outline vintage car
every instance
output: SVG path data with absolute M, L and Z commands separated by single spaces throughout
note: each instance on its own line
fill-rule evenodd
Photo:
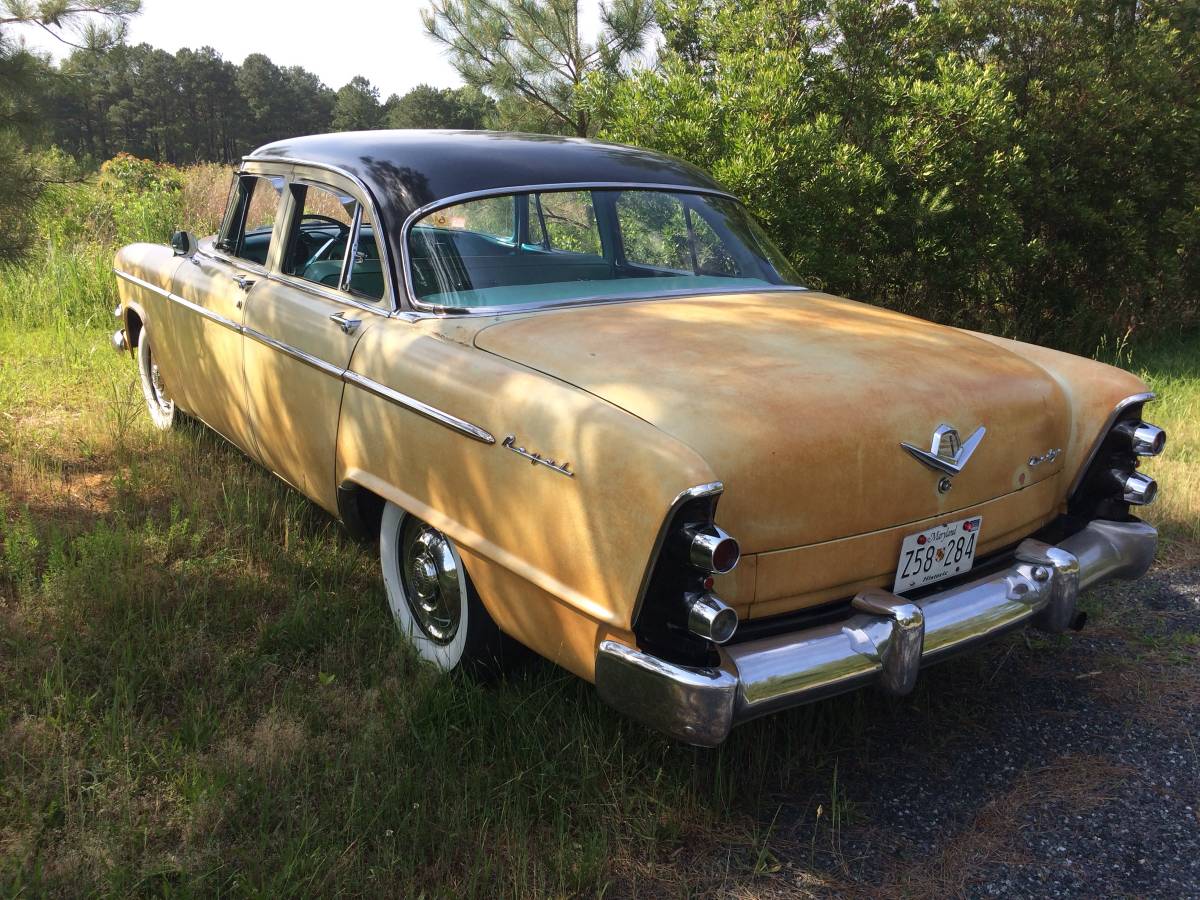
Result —
M 1155 555 L 1157 532 L 1130 511 L 1153 500 L 1157 485 L 1137 466 L 1163 450 L 1165 433 L 1140 418 L 1152 393 L 1128 372 L 1052 350 L 952 328 L 807 289 L 743 205 L 701 170 L 662 155 L 596 141 L 482 132 L 375 131 L 303 137 L 267 145 L 241 160 L 219 234 L 199 241 L 181 231 L 169 246 L 131 244 L 115 256 L 121 296 L 114 347 L 135 356 L 152 422 L 167 429 L 184 413 L 204 423 L 360 534 L 378 542 L 385 591 L 398 629 L 419 655 L 444 671 L 492 663 L 512 639 L 595 684 L 610 705 L 686 743 L 716 745 L 745 720 L 867 684 L 898 695 L 911 691 L 920 668 L 1025 623 L 1054 632 L 1083 625 L 1076 596 L 1094 583 L 1143 575 Z

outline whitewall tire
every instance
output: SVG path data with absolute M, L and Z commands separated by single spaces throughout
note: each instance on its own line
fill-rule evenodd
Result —
M 449 539 L 436 529 L 388 501 L 384 507 L 380 530 L 380 555 L 383 578 L 390 610 L 400 633 L 422 658 L 444 672 L 466 669 L 491 668 L 500 658 L 501 634 L 477 596 L 457 550 Z
M 136 354 L 140 382 L 150 418 L 155 427 L 160 430 L 167 430 L 173 427 L 177 418 L 176 404 L 170 398 L 155 359 L 148 331 L 144 326 L 140 334 Z

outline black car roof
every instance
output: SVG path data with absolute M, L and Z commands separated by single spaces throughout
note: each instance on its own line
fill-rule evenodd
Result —
M 264 157 L 309 162 L 345 170 L 367 185 L 392 231 L 397 229 L 412 211 L 434 202 L 466 193 L 496 191 L 532 185 L 596 183 L 663 185 L 724 193 L 724 189 L 700 169 L 669 156 L 627 146 L 577 138 L 484 131 L 376 130 L 296 137 L 264 145 L 245 158 L 247 162 Z

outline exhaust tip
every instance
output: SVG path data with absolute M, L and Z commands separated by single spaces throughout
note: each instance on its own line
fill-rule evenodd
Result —
M 696 635 L 722 645 L 732 638 L 739 624 L 737 613 L 714 594 L 709 593 L 689 594 L 687 599 L 688 611 L 687 623 L 689 631 Z
M 1124 502 L 1140 506 L 1152 503 L 1156 497 L 1157 491 L 1157 484 L 1154 479 L 1140 473 L 1131 473 L 1113 472 L 1121 485 Z

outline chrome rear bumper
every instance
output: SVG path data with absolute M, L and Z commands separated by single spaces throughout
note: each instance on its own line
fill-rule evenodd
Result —
M 1096 521 L 1056 546 L 1032 539 L 1022 542 L 1010 567 L 913 602 L 878 588 L 862 592 L 851 601 L 858 613 L 841 622 L 720 648 L 721 663 L 715 668 L 692 668 L 674 664 L 613 641 L 603 641 L 597 650 L 596 683 L 601 698 L 622 712 L 677 739 L 702 746 L 717 746 L 734 726 L 758 716 L 832 696 L 875 681 L 892 694 L 911 692 L 920 667 L 1027 623 L 1052 632 L 1062 631 L 1074 618 L 1078 591 L 1106 579 L 1139 577 L 1150 567 L 1157 545 L 1157 530 L 1143 522 Z

